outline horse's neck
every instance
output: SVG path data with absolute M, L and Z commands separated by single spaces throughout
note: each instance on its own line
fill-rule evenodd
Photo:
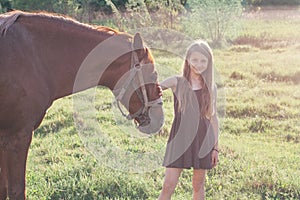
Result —
M 87 59 L 87 57 L 96 46 L 112 36 L 113 32 L 103 32 L 78 24 L 74 24 L 69 21 L 60 21 L 56 19 L 40 18 L 32 18 L 27 27 L 33 33 L 35 38 L 33 41 L 35 45 L 33 45 L 39 57 L 39 60 L 43 65 L 41 70 L 44 71 L 50 83 L 54 98 L 55 99 L 69 95 L 73 93 L 81 91 L 99 84 L 100 74 L 104 72 L 98 67 L 109 63 L 104 63 L 110 55 L 106 55 L 108 46 L 104 46 L 101 51 L 94 54 Z M 36 23 L 35 27 L 31 26 Z M 26 20 L 24 20 L 24 24 L 26 24 Z M 31 21 L 36 19 L 36 22 Z

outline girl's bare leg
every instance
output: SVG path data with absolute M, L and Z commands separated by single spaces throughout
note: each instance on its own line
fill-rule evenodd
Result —
M 182 169 L 178 168 L 166 168 L 165 177 L 162 190 L 160 195 L 158 199 L 159 200 L 170 200 L 172 195 L 175 190 L 176 186 L 178 182 L 179 177 L 182 171 Z
M 204 188 L 205 184 L 206 170 L 200 169 L 194 169 L 193 174 L 192 182 L 193 188 L 193 200 L 204 200 L 205 198 L 205 192 Z

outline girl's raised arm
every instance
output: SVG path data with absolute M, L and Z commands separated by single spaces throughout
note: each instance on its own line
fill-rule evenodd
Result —
M 177 85 L 177 80 L 176 76 L 171 76 L 173 77 L 170 77 L 166 79 L 159 83 L 162 89 L 163 90 L 167 90 L 165 89 L 171 88 L 174 92 Z

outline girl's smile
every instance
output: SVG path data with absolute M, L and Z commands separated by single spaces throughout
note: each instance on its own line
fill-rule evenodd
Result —
M 200 52 L 195 51 L 193 52 L 192 52 L 189 59 L 189 63 L 191 67 L 191 72 L 195 74 L 199 75 L 207 69 L 208 65 L 208 58 Z

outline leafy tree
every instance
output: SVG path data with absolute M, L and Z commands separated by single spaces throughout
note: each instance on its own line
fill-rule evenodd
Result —
M 80 8 L 84 7 L 88 7 L 94 12 L 102 12 L 108 15 L 112 14 L 113 12 L 113 8 L 111 7 L 116 7 L 119 10 L 123 12 L 126 10 L 126 2 L 127 4 L 128 0 L 76 0 L 79 2 L 80 6 Z M 113 3 L 113 6 L 112 5 Z
M 181 14 L 185 12 L 185 10 L 180 0 L 155 0 L 149 1 L 151 0 L 147 0 L 145 1 L 149 11 L 151 12 L 152 19 L 155 25 L 158 26 L 166 28 L 177 29 L 176 25 L 178 24 L 178 19 L 180 15 Z
M 226 33 L 232 30 L 235 25 L 235 21 L 237 17 L 239 17 L 242 11 L 241 0 L 203 0 L 198 2 L 195 0 L 191 0 L 190 2 L 192 9 L 191 13 L 187 19 L 186 26 L 187 32 L 189 32 L 189 29 L 193 29 L 193 34 L 201 34 L 204 39 L 210 40 L 213 46 L 221 46 L 224 42 Z
M 74 17 L 76 17 L 78 11 L 79 3 L 75 0 L 54 0 L 53 5 L 53 12 L 64 14 Z
M 127 11 L 126 10 L 126 5 L 128 2 L 128 0 L 111 0 L 117 8 L 123 12 Z
M 0 0 L 0 13 L 6 12 L 11 10 L 11 4 L 10 0 Z
M 42 0 L 44 1 L 38 0 L 12 0 L 11 3 L 13 9 L 15 9 L 27 11 L 43 11 L 54 12 L 68 15 L 74 17 L 78 16 L 77 15 L 80 4 L 77 0 Z
M 149 12 L 144 0 L 128 0 L 128 2 L 126 5 L 126 11 L 127 9 L 126 16 L 126 23 L 128 28 L 133 29 L 134 29 L 147 26 L 151 26 L 152 24 L 152 20 Z
M 44 10 L 52 12 L 54 12 L 54 10 L 53 5 L 57 2 L 54 0 L 42 0 L 44 1 L 36 0 L 12 0 L 12 5 L 13 9 L 18 9 L 27 11 L 38 10 Z
M 184 7 L 187 3 L 187 0 L 180 0 L 180 2 Z

